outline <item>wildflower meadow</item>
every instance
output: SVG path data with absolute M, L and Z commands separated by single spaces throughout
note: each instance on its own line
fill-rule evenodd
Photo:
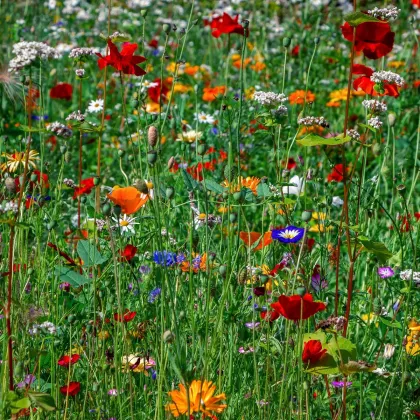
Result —
M 112 420 L 209 419 L 235 420 L 414 419 L 420 416 L 420 152 L 419 0 L 134 0 L 2 0 L 0 8 L 0 419 Z

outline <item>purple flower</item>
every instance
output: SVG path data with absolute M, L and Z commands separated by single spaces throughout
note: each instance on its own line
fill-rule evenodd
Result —
M 313 288 L 318 293 L 321 289 L 325 289 L 328 285 L 328 284 L 324 277 L 321 277 L 319 264 L 314 267 L 313 273 L 311 279 L 311 284 Z
M 153 302 L 157 299 L 161 292 L 161 288 L 154 288 L 149 294 L 148 302 L 151 303 L 155 303 Z
M 250 329 L 256 329 L 260 326 L 260 322 L 247 322 L 249 323 L 245 323 L 245 326 Z
M 64 291 L 68 292 L 70 291 L 70 287 L 71 287 L 70 283 L 66 282 L 64 282 L 59 285 L 59 289 Z
M 343 388 L 346 383 L 347 388 L 349 388 L 352 384 L 352 382 L 347 382 L 347 383 L 344 381 L 332 381 L 331 384 L 333 387 L 338 388 Z
M 111 389 L 108 391 L 108 395 L 111 396 L 117 396 L 118 394 L 118 390 L 116 389 Z
M 145 274 L 149 274 L 151 270 L 151 268 L 150 267 L 146 265 L 142 265 L 139 269 L 140 273 Z
M 286 243 L 296 243 L 300 241 L 303 237 L 304 235 L 305 229 L 303 228 L 296 227 L 292 225 L 282 229 L 276 229 L 272 230 L 272 238 L 279 241 L 279 242 Z
M 377 272 L 380 277 L 384 279 L 387 278 L 394 276 L 395 273 L 391 267 L 379 267 Z

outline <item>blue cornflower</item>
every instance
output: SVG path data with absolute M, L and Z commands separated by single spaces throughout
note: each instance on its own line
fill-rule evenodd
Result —
M 279 241 L 283 243 L 296 243 L 300 241 L 303 237 L 304 235 L 305 229 L 303 228 L 296 227 L 292 225 L 282 229 L 276 229 L 272 230 L 272 238 Z
M 155 303 L 153 302 L 157 299 L 161 292 L 161 288 L 155 288 L 149 293 L 148 302 L 151 303 Z
M 156 264 L 163 266 L 171 266 L 175 264 L 176 264 L 177 260 L 176 259 L 176 254 L 171 252 L 165 251 L 155 251 L 153 254 L 153 259 Z

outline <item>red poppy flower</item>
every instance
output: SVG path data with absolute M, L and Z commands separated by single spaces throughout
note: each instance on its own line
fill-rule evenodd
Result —
M 71 84 L 65 83 L 58 83 L 57 85 L 52 88 L 51 89 L 49 94 L 51 99 L 61 99 L 69 101 L 72 99 L 73 88 Z
M 385 22 L 365 22 L 357 26 L 355 33 L 355 42 L 354 46 L 356 51 L 362 51 L 367 58 L 376 59 L 383 57 L 392 51 L 394 42 L 395 33 L 391 32 L 389 23 Z M 353 43 L 353 28 L 347 21 L 341 28 L 344 38 Z
M 213 19 L 210 25 L 212 32 L 212 37 L 219 38 L 223 34 L 229 34 L 234 33 L 244 35 L 244 27 L 238 23 L 239 15 L 234 18 L 227 14 L 228 13 L 223 13 L 223 16 L 219 16 Z
M 257 246 L 254 249 L 254 251 L 260 250 L 271 243 L 272 241 L 271 231 L 267 232 L 262 235 L 258 232 L 251 232 L 241 231 L 239 234 L 240 239 L 244 242 L 247 247 L 254 245 L 257 242 L 259 242 Z
M 127 244 L 123 250 L 120 250 L 121 260 L 124 261 L 129 261 L 135 256 L 138 248 L 130 244 Z
M 98 65 L 100 69 L 110 66 L 114 67 L 118 71 L 122 72 L 125 74 L 133 74 L 137 76 L 141 76 L 147 73 L 141 68 L 137 65 L 147 60 L 142 56 L 137 56 L 133 55 L 137 47 L 137 43 L 124 43 L 120 54 L 115 44 L 112 43 L 112 41 L 108 40 L 108 45 L 110 52 L 110 54 L 104 57 L 100 53 L 96 53 L 96 55 L 101 58 L 98 61 Z
M 130 311 L 126 310 L 122 317 L 121 315 L 120 315 L 116 313 L 114 315 L 114 320 L 120 322 L 128 322 L 132 320 L 133 320 L 137 313 L 134 311 Z
M 324 356 L 327 351 L 326 349 L 322 349 L 322 343 L 318 340 L 309 340 L 308 342 L 304 343 L 304 346 L 302 354 L 302 360 L 304 364 L 310 363 L 312 364 L 317 362 L 318 361 Z
M 340 163 L 340 164 L 335 165 L 330 174 L 328 174 L 327 179 L 328 182 L 337 181 L 337 182 L 341 182 L 344 178 L 344 173 L 343 164 Z M 346 170 L 348 173 L 349 168 L 347 168 Z
M 37 181 L 42 187 L 49 188 L 48 175 L 39 171 L 40 170 L 34 170 L 33 173 L 34 174 L 37 176 Z M 31 186 L 34 186 L 34 183 L 32 183 L 33 185 Z
M 65 395 L 74 396 L 76 396 L 80 391 L 80 382 L 70 382 L 68 386 L 67 385 L 65 386 L 60 387 L 60 392 Z
M 297 56 L 299 55 L 300 47 L 299 45 L 296 45 L 292 50 L 291 52 L 292 56 Z
M 272 304 L 271 303 L 271 307 L 277 312 L 285 317 L 286 319 L 293 320 L 307 319 L 312 316 L 318 312 L 326 309 L 326 305 L 321 302 L 314 302 L 311 294 L 307 293 L 302 297 L 299 295 L 295 295 L 291 296 L 281 295 L 278 300 L 279 301 Z
M 58 361 L 57 364 L 63 367 L 69 367 L 69 366 L 74 364 L 80 359 L 80 355 L 79 354 L 75 354 L 70 356 L 66 355 L 62 356 Z
M 381 83 L 385 93 L 381 93 L 376 92 L 374 88 L 375 84 L 370 78 L 374 71 L 370 68 L 366 66 L 358 64 L 353 65 L 352 74 L 358 74 L 362 75 L 354 80 L 353 85 L 354 89 L 356 90 L 360 89 L 369 95 L 376 96 L 385 96 L 398 97 L 399 95 L 398 89 L 396 84 L 385 82 Z
M 160 78 L 156 78 L 153 82 L 154 86 L 152 84 L 152 86 L 148 88 L 148 95 L 151 100 L 155 103 L 160 103 L 160 97 L 162 94 L 162 100 L 167 103 L 167 95 L 170 91 L 170 87 L 166 81 L 164 80 L 162 85 Z
M 269 275 L 272 276 L 273 276 L 277 275 L 278 271 L 284 270 L 282 269 L 287 265 L 284 263 L 278 263 L 280 264 L 276 264 L 274 268 L 270 271 Z
M 73 199 L 77 198 L 79 195 L 88 194 L 90 193 L 95 186 L 94 183 L 94 178 L 88 178 L 81 181 L 81 186 L 75 188 L 74 191 Z
M 279 318 L 280 317 L 280 313 L 275 310 L 272 310 L 268 311 L 264 311 L 260 313 L 261 318 L 265 320 L 266 319 L 270 322 L 272 322 Z

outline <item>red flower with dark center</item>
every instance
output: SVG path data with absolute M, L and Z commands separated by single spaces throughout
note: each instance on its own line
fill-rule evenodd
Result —
M 383 94 L 376 92 L 374 88 L 375 84 L 370 78 L 374 71 L 370 68 L 366 66 L 358 64 L 353 65 L 352 74 L 358 74 L 362 75 L 354 80 L 353 84 L 353 88 L 356 90 L 360 89 L 369 95 L 376 96 L 385 96 L 398 97 L 399 95 L 398 89 L 397 85 L 393 83 L 383 82 L 382 85 L 384 92 Z
M 132 74 L 137 76 L 141 76 L 147 73 L 141 68 L 137 65 L 147 60 L 142 56 L 135 56 L 134 53 L 137 48 L 137 43 L 124 43 L 120 54 L 115 44 L 112 43 L 112 41 L 108 40 L 108 45 L 110 52 L 110 54 L 104 57 L 100 53 L 96 53 L 97 56 L 101 58 L 98 61 L 98 65 L 100 69 L 110 66 L 114 67 L 118 71 L 122 72 L 125 74 Z
M 354 43 L 355 50 L 359 52 L 362 51 L 367 58 L 376 59 L 383 57 L 392 51 L 394 42 L 395 33 L 391 32 L 389 23 L 385 22 L 365 22 L 357 26 L 355 33 L 355 38 Z M 353 43 L 353 28 L 347 21 L 341 28 L 344 38 Z
M 126 310 L 122 317 L 120 314 L 115 313 L 114 316 L 114 320 L 120 322 L 128 322 L 132 320 L 133 320 L 137 313 L 134 311 L 130 311 Z
M 163 81 L 163 85 L 160 78 L 156 78 L 153 82 L 156 86 L 152 86 L 148 88 L 148 95 L 151 100 L 155 103 L 160 103 L 160 97 L 162 94 L 162 101 L 165 102 L 168 100 L 167 95 L 170 91 L 170 87 L 166 81 Z
M 318 361 L 324 356 L 327 351 L 326 349 L 322 349 L 322 343 L 318 340 L 309 340 L 308 342 L 304 343 L 304 346 L 302 354 L 302 359 L 303 363 L 308 364 L 308 363 L 312 364 L 317 362 Z
M 271 304 L 271 307 L 277 312 L 286 318 L 286 319 L 293 320 L 307 319 L 312 316 L 318 312 L 326 309 L 326 305 L 321 302 L 314 302 L 311 294 L 307 293 L 302 297 L 300 295 L 296 295 L 290 296 L 282 295 L 278 298 L 278 302 Z
M 344 179 L 344 168 L 342 163 L 335 165 L 330 174 L 328 174 L 327 179 L 328 183 L 329 182 L 335 181 L 340 182 Z M 345 170 L 348 172 L 349 171 L 349 167 Z
M 80 382 L 70 382 L 68 385 L 60 387 L 60 392 L 65 395 L 74 396 L 76 396 L 80 391 Z
M 88 194 L 90 193 L 95 186 L 94 183 L 94 178 L 92 177 L 93 178 L 88 178 L 81 181 L 81 186 L 75 188 L 74 190 L 73 199 L 76 199 L 79 195 Z
M 61 366 L 64 367 L 68 367 L 71 365 L 75 364 L 80 359 L 80 355 L 76 354 L 75 354 L 71 356 L 65 355 L 60 358 L 57 363 Z
M 238 23 L 239 15 L 234 18 L 227 14 L 228 13 L 223 13 L 223 16 L 219 16 L 213 19 L 210 25 L 212 32 L 212 37 L 219 38 L 223 34 L 229 34 L 234 33 L 244 35 L 244 27 Z
M 129 261 L 135 256 L 138 248 L 130 244 L 127 244 L 123 250 L 120 250 L 121 260 L 124 261 Z
M 49 95 L 50 95 L 50 98 L 55 99 L 61 99 L 69 101 L 72 99 L 73 88 L 71 84 L 65 83 L 58 83 L 55 87 L 51 88 Z

